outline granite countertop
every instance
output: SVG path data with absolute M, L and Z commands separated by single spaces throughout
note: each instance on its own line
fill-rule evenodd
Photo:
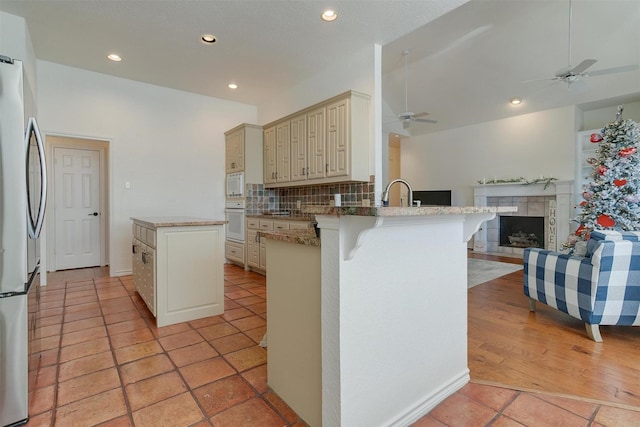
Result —
M 307 229 L 284 230 L 276 231 L 258 231 L 258 235 L 266 238 L 290 243 L 307 245 L 310 246 L 321 246 L 321 239 L 317 237 L 313 228 Z
M 185 216 L 160 216 L 156 217 L 131 217 L 130 219 L 139 224 L 154 228 L 161 227 L 195 226 L 218 225 L 223 225 L 227 223 L 227 221 Z
M 318 205 L 307 205 L 302 207 L 302 212 L 314 215 L 343 215 L 388 217 L 397 216 L 414 216 L 447 215 L 473 214 L 482 213 L 502 213 L 517 212 L 517 207 L 513 206 L 488 207 L 464 206 L 460 207 L 454 206 L 432 206 L 410 207 L 354 207 L 346 206 L 338 207 Z

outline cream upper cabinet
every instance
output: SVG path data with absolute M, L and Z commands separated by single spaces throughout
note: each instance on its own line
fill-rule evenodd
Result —
M 264 184 L 277 184 L 290 181 L 290 122 L 286 121 L 267 128 L 264 132 L 263 159 L 264 157 Z
M 225 134 L 226 173 L 231 173 L 245 170 L 244 169 L 244 130 L 237 130 L 230 133 Z
M 276 182 L 278 183 L 290 181 L 290 169 L 291 165 L 290 154 L 290 142 L 291 138 L 290 129 L 290 122 L 287 121 L 276 125 Z
M 327 117 L 326 158 L 326 177 L 344 176 L 348 176 L 350 171 L 350 153 L 349 146 L 350 140 L 349 117 L 349 99 L 343 99 L 327 105 Z
M 265 184 L 269 187 L 281 187 L 308 184 L 311 179 L 314 184 L 320 184 L 347 181 L 369 181 L 371 173 L 370 156 L 372 142 L 370 125 L 369 96 L 352 91 L 349 91 L 270 124 L 268 129 L 275 129 L 273 136 L 265 134 L 264 154 L 265 162 Z M 283 175 L 287 171 L 291 171 L 289 176 Z M 273 160 L 266 161 L 272 155 Z M 274 138 L 275 142 L 267 141 Z M 288 143 L 289 150 L 285 149 Z
M 263 132 L 262 127 L 245 123 L 225 132 L 225 164 L 226 173 L 245 172 L 245 182 L 259 184 L 263 182 Z
M 311 111 L 306 114 L 307 126 L 306 143 L 307 141 L 307 179 L 321 179 L 326 177 L 325 143 L 326 127 L 326 109 L 324 106 Z
M 264 184 L 271 184 L 276 182 L 276 129 L 274 125 L 264 130 L 263 144 L 264 174 Z
M 290 152 L 291 166 L 290 181 L 295 181 L 306 180 L 308 171 L 307 160 L 307 138 L 306 136 L 307 120 L 305 113 L 295 117 L 290 120 Z

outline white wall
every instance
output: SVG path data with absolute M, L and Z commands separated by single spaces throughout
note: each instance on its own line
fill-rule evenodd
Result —
M 581 130 L 601 129 L 609 122 L 615 119 L 617 111 L 617 105 L 583 112 L 583 124 Z M 623 108 L 622 119 L 630 119 L 640 123 L 640 102 L 634 102 L 632 103 L 628 103 L 622 104 Z
M 104 139 L 110 141 L 110 262 L 112 275 L 128 274 L 131 269 L 130 243 L 131 237 L 131 216 L 187 215 L 224 219 L 224 132 L 242 122 L 255 123 L 257 119 L 256 107 L 114 77 L 38 60 L 39 106 L 40 126 L 43 133 Z M 125 189 L 125 181 L 131 182 L 131 189 Z
M 374 57 L 375 49 L 373 45 L 358 52 L 354 52 L 348 63 L 331 63 L 312 77 L 298 82 L 292 82 L 291 88 L 277 97 L 259 105 L 259 124 L 263 125 L 349 90 L 353 90 L 373 96 L 374 92 Z
M 482 179 L 508 179 L 522 177 L 529 179 L 539 178 L 541 175 L 570 180 L 574 179 L 574 152 L 576 108 L 572 106 L 535 113 L 409 138 L 403 138 L 401 145 L 402 176 L 410 182 L 414 190 L 439 190 L 452 189 L 452 205 L 473 205 L 473 195 L 472 186 Z

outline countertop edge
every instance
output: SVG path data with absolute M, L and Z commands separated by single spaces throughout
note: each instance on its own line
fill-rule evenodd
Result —
M 130 217 L 131 220 L 142 225 L 153 228 L 164 227 L 200 226 L 223 225 L 228 222 L 225 220 L 217 220 L 205 218 L 182 216 L 160 216 L 158 217 Z
M 345 206 L 339 207 L 312 205 L 302 206 L 302 212 L 314 215 L 363 216 L 391 217 L 394 216 L 422 216 L 445 215 L 460 215 L 486 213 L 510 213 L 517 212 L 518 208 L 515 206 L 498 206 L 500 207 L 478 206 L 432 206 L 410 207 L 353 207 Z

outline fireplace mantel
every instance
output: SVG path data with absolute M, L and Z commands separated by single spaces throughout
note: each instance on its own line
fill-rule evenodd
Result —
M 548 183 L 530 184 L 513 183 L 497 184 L 486 184 L 473 186 L 474 190 L 474 205 L 479 207 L 487 205 L 487 197 L 522 197 L 545 196 L 555 196 L 556 206 L 556 210 L 555 215 L 557 235 L 560 239 L 556 239 L 555 246 L 547 249 L 558 250 L 559 245 L 558 240 L 562 240 L 569 235 L 573 200 L 574 182 L 571 180 L 559 180 Z M 474 236 L 474 251 L 487 252 L 487 229 L 485 222 Z

